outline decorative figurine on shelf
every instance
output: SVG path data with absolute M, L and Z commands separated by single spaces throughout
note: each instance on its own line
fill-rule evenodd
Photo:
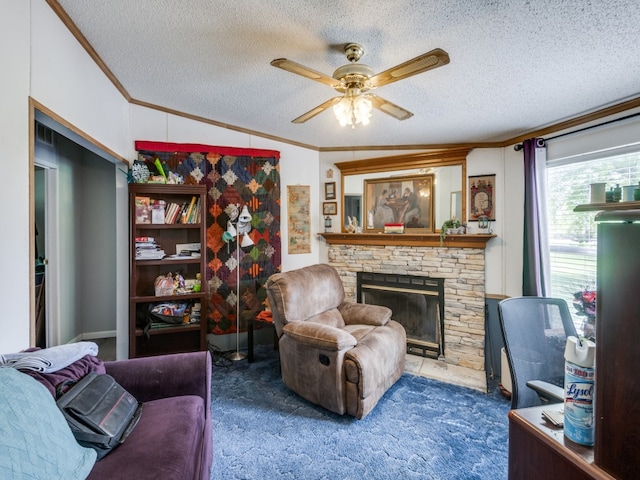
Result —
M 345 230 L 349 233 L 360 233 L 361 231 L 358 224 L 358 219 L 354 216 L 352 217 L 347 217 L 348 224 L 346 225 Z
M 178 272 L 176 272 L 174 278 L 174 294 L 180 293 L 184 293 L 185 289 L 185 281 L 182 275 Z
M 613 202 L 620 202 L 620 201 L 622 197 L 622 189 L 619 184 L 618 185 L 617 183 L 615 188 L 613 188 Z
M 356 217 L 347 217 L 348 223 L 345 228 L 348 234 L 349 233 L 355 233 L 356 231 L 356 225 L 354 225 L 354 220 L 357 225 L 357 219 L 354 218 Z
M 490 234 L 492 233 L 491 222 L 490 218 L 486 215 L 482 215 L 478 217 L 478 228 L 481 229 L 486 229 L 486 233 Z

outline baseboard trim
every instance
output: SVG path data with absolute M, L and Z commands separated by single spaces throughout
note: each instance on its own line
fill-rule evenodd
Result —
M 66 343 L 76 343 L 80 341 L 86 340 L 90 340 L 106 338 L 116 338 L 116 333 L 115 329 L 110 331 L 105 331 L 84 333 L 77 336 L 72 339 Z
M 109 338 L 116 337 L 116 333 L 115 329 L 110 331 L 93 332 L 81 334 L 81 338 L 84 340 L 89 340 L 105 338 Z

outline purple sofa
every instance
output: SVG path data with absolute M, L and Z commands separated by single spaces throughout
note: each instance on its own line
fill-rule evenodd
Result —
M 109 374 L 144 405 L 141 419 L 127 440 L 95 464 L 88 478 L 90 480 L 122 478 L 140 480 L 209 480 L 213 457 L 213 445 L 210 397 L 211 383 L 211 358 L 209 352 L 193 352 L 102 363 L 96 359 L 87 357 L 57 374 L 44 375 L 31 374 L 55 395 L 55 385 L 64 379 L 88 373 L 88 370 Z

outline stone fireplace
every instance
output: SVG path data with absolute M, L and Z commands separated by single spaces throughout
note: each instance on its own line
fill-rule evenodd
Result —
M 357 278 L 358 272 L 437 278 L 443 280 L 444 304 L 442 334 L 444 356 L 439 355 L 440 361 L 435 360 L 444 378 L 448 375 L 447 369 L 457 371 L 456 376 L 472 376 L 471 386 L 465 380 L 451 382 L 480 389 L 483 384 L 486 391 L 485 357 L 485 244 L 492 236 L 480 239 L 481 235 L 462 235 L 458 237 L 468 239 L 455 246 L 439 246 L 439 240 L 415 241 L 415 245 L 396 243 L 392 237 L 403 237 L 403 235 L 325 234 L 329 248 L 328 255 L 329 263 L 337 269 L 344 284 L 346 296 L 356 302 L 357 296 Z M 405 243 L 411 242 L 408 235 Z

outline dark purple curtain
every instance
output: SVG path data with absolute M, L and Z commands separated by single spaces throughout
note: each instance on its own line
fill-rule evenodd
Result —
M 523 141 L 524 161 L 524 177 L 525 187 L 524 218 L 523 278 L 522 294 L 526 296 L 548 296 L 550 281 L 549 252 L 547 236 L 546 206 L 545 202 L 546 178 L 546 148 L 543 138 L 533 138 Z

